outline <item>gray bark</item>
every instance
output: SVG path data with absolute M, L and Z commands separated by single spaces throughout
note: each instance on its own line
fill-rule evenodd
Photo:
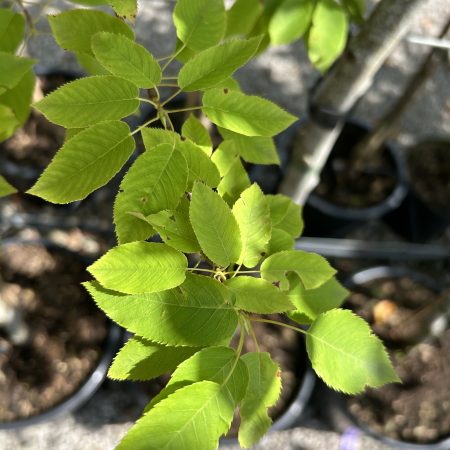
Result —
M 312 97 L 312 104 L 323 111 L 330 111 L 335 116 L 340 118 L 330 127 L 323 126 L 311 119 L 301 128 L 293 148 L 292 160 L 280 189 L 281 192 L 289 196 L 298 204 L 304 204 L 308 196 L 317 185 L 319 180 L 319 175 L 342 129 L 345 118 L 358 100 L 371 86 L 373 78 L 386 59 L 404 36 L 410 25 L 413 14 L 425 0 L 381 0 L 358 35 L 350 43 L 346 52 L 324 79 Z
M 370 163 L 370 160 L 378 157 L 386 140 L 391 139 L 397 134 L 399 127 L 399 123 L 402 116 L 410 105 L 417 97 L 423 87 L 436 68 L 446 56 L 447 52 L 440 47 L 433 47 L 419 68 L 410 79 L 403 93 L 384 116 L 377 124 L 372 132 L 365 137 L 355 148 L 352 153 L 353 163 L 351 167 L 357 169 Z M 439 38 L 444 38 L 450 29 L 450 19 L 445 25 L 440 33 Z

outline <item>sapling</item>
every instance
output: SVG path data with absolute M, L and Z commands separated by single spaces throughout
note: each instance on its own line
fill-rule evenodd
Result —
M 315 371 L 329 386 L 346 393 L 359 393 L 367 386 L 376 387 L 399 380 L 379 339 L 373 335 L 366 321 L 339 307 L 348 293 L 335 278 L 335 270 L 320 255 L 294 250 L 294 241 L 303 230 L 300 207 L 285 195 L 265 195 L 257 184 L 251 184 L 242 161 L 265 165 L 279 162 L 272 137 L 291 125 L 296 118 L 268 100 L 243 93 L 232 74 L 260 51 L 267 34 L 262 24 L 249 38 L 229 38 L 239 26 L 230 18 L 240 16 L 225 10 L 223 0 L 177 0 L 173 17 L 179 43 L 174 53 L 157 61 L 147 49 L 135 42 L 134 32 L 123 18 L 132 19 L 136 14 L 136 1 L 116 2 L 77 2 L 89 4 L 110 3 L 119 18 L 97 10 L 70 10 L 48 18 L 53 35 L 60 47 L 73 52 L 98 74 L 63 85 L 33 106 L 51 121 L 68 129 L 66 141 L 29 193 L 58 204 L 82 200 L 120 172 L 135 150 L 135 137 L 140 134 L 146 150 L 137 157 L 123 178 L 114 205 L 114 221 L 118 244 L 88 268 L 95 279 L 84 284 L 97 304 L 110 318 L 134 334 L 116 356 L 108 375 L 120 380 L 147 380 L 172 371 L 168 384 L 147 406 L 143 414 L 117 447 L 121 449 L 216 449 L 220 437 L 228 432 L 236 408 L 240 414 L 239 442 L 244 448 L 255 444 L 269 429 L 271 422 L 267 411 L 277 400 L 281 391 L 280 369 L 267 352 L 242 353 L 245 336 L 256 339 L 253 329 L 254 322 L 266 322 L 293 329 L 305 336 L 308 353 Z M 173 115 L 200 111 L 216 126 L 223 139 L 215 150 L 208 132 L 195 116 L 190 114 L 179 131 L 174 129 Z M 155 114 L 133 131 L 122 119 L 134 113 L 142 103 L 152 104 Z M 170 102 L 183 92 L 199 92 L 202 105 L 173 109 Z M 167 75 L 175 58 L 184 63 L 176 76 Z M 288 315 L 294 322 L 284 323 L 265 316 L 276 313 Z M 169 97 L 161 95 L 175 84 L 177 89 Z M 236 347 L 229 344 L 235 333 L 239 337 Z M 160 121 L 164 128 L 150 127 Z

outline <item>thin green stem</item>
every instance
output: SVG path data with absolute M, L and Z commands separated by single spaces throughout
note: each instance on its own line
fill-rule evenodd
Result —
M 233 363 L 233 365 L 229 373 L 223 383 L 224 386 L 228 382 L 232 375 L 237 365 L 241 355 L 243 348 L 245 335 L 244 332 L 244 328 L 242 318 L 240 315 L 239 317 L 240 337 L 237 349 L 236 350 L 236 354 L 235 359 Z
M 161 57 L 156 59 L 157 62 L 161 62 L 171 58 L 173 57 L 173 53 L 167 56 L 163 57 Z
M 176 145 L 176 135 L 173 123 L 168 114 L 166 114 L 166 118 L 169 123 L 171 130 L 173 134 L 173 138 L 172 147 L 174 149 Z
M 246 319 L 248 327 L 249 330 L 254 342 L 256 349 L 258 353 L 260 352 L 260 348 L 255 334 L 254 330 L 250 321 L 249 321 L 247 317 Z
M 260 274 L 261 272 L 261 271 L 243 270 L 239 270 L 241 266 L 240 265 L 236 271 L 233 271 L 227 272 L 227 275 L 232 275 L 231 279 L 232 278 L 234 278 L 238 273 L 241 274 Z
M 159 84 L 159 87 L 162 88 L 177 88 L 179 87 L 178 84 L 172 83 L 163 83 Z
M 142 98 L 138 97 L 138 100 L 143 102 L 151 104 L 156 108 L 157 108 L 157 104 L 151 100 L 144 98 Z
M 146 127 L 152 123 L 157 121 L 158 119 L 159 121 L 159 117 L 155 117 L 146 122 L 137 128 L 132 132 L 131 131 L 131 136 L 135 135 L 136 134 Z
M 157 96 L 157 102 L 160 102 L 160 94 L 157 86 L 154 86 L 155 91 Z
M 234 273 L 231 278 L 232 279 L 237 275 L 241 267 L 242 267 L 242 264 L 243 263 L 239 264 L 238 268 L 234 271 Z
M 168 97 L 165 101 L 161 103 L 161 107 L 163 107 L 169 102 L 175 98 L 181 91 L 181 89 L 178 89 L 175 93 Z M 171 111 L 166 111 L 169 112 Z
M 300 328 L 281 322 L 268 319 L 259 318 L 253 317 L 249 317 L 249 321 L 268 323 L 276 325 L 285 327 L 293 330 L 306 335 L 308 334 L 308 332 Z
M 164 65 L 161 70 L 163 73 L 171 63 L 186 47 L 186 46 L 184 43 L 168 60 Z
M 178 76 L 163 76 L 162 78 L 163 82 L 165 80 L 177 80 L 178 78 Z
M 192 111 L 202 109 L 202 107 L 190 107 L 188 108 L 184 108 L 172 110 L 166 110 L 166 112 L 170 114 L 171 113 L 176 113 Z
M 188 271 L 198 271 L 212 273 L 216 273 L 216 271 L 208 269 L 196 268 L 187 268 Z

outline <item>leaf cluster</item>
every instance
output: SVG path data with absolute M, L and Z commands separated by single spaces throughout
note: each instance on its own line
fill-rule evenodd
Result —
M 113 210 L 118 245 L 88 268 L 95 280 L 84 285 L 98 305 L 111 319 L 135 334 L 118 353 L 108 375 L 119 380 L 146 380 L 173 371 L 169 384 L 149 404 L 141 417 L 117 447 L 121 449 L 213 449 L 229 428 L 236 410 L 240 413 L 239 441 L 244 448 L 255 444 L 272 424 L 267 411 L 278 399 L 281 388 L 279 368 L 270 355 L 259 351 L 243 354 L 244 337 L 253 337 L 253 322 L 272 322 L 263 315 L 277 313 L 286 314 L 299 325 L 286 325 L 304 334 L 311 363 L 321 378 L 332 387 L 350 394 L 397 379 L 383 346 L 363 320 L 339 308 L 348 293 L 335 278 L 335 271 L 322 256 L 295 250 L 295 240 L 302 234 L 301 208 L 285 195 L 265 195 L 257 185 L 250 182 L 244 164 L 277 164 L 279 160 L 272 137 L 294 123 L 295 117 L 266 99 L 244 94 L 232 74 L 260 51 L 269 33 L 272 37 L 281 9 L 291 7 L 292 2 L 266 2 L 249 14 L 254 20 L 252 27 L 238 20 L 246 10 L 239 0 L 226 12 L 222 0 L 177 0 L 173 17 L 179 42 L 174 53 L 160 61 L 135 41 L 133 29 L 121 18 L 134 19 L 136 2 L 76 1 L 85 5 L 110 4 L 119 18 L 96 10 L 70 10 L 49 18 L 52 33 L 61 47 L 74 53 L 96 73 L 62 86 L 35 105 L 49 120 L 68 129 L 66 141 L 29 193 L 55 203 L 67 203 L 84 199 L 119 173 L 135 152 L 135 136 L 140 133 L 145 149 L 133 161 L 122 179 Z M 172 114 L 200 110 L 217 128 L 223 140 L 215 149 L 208 131 L 197 117 L 191 113 L 180 130 L 173 129 Z M 137 111 L 142 102 L 152 104 L 156 115 L 133 131 L 123 119 Z M 171 111 L 170 101 L 182 92 L 200 91 L 201 106 Z M 176 57 L 184 63 L 176 76 L 169 76 L 167 69 Z M 169 98 L 160 94 L 165 88 L 175 88 Z M 235 335 L 240 339 L 236 347 L 229 344 Z M 318 1 L 313 14 L 326 2 Z M 275 21 L 266 21 L 269 9 Z M 164 128 L 150 127 L 159 121 Z M 263 17 L 266 28 L 258 27 Z

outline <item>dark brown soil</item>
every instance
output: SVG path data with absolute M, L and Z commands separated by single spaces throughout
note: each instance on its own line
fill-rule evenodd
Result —
M 403 384 L 391 384 L 377 390 L 370 389 L 364 394 L 348 400 L 350 411 L 360 422 L 366 424 L 375 431 L 392 438 L 409 442 L 424 443 L 432 443 L 450 436 L 450 331 L 448 331 L 435 342 L 419 344 L 411 349 L 405 354 L 399 352 L 392 355 L 394 366 L 402 380 Z
M 28 337 L 23 343 L 13 343 L 5 328 L 0 329 L 0 421 L 12 421 L 29 417 L 40 413 L 56 405 L 75 392 L 96 366 L 102 352 L 102 348 L 107 332 L 107 323 L 105 317 L 96 307 L 80 283 L 89 278 L 83 263 L 74 256 L 62 251 L 50 250 L 38 244 L 10 244 L 1 249 L 0 268 L 3 281 L 0 292 L 2 302 L 19 313 L 28 330 Z
M 431 443 L 450 436 L 450 330 L 446 331 L 437 338 L 424 339 L 432 316 L 439 310 L 440 303 L 436 294 L 429 289 L 407 278 L 380 280 L 367 284 L 350 297 L 349 304 L 359 314 L 371 323 L 376 333 L 387 343 L 394 366 L 403 384 L 391 384 L 378 389 L 369 389 L 363 394 L 347 400 L 349 409 L 357 421 L 386 436 L 399 440 L 418 443 Z
M 371 160 L 370 165 L 366 165 L 363 169 L 355 171 L 355 162 L 350 159 L 353 148 L 366 133 L 363 128 L 352 124 L 347 124 L 337 142 L 321 174 L 320 181 L 314 193 L 320 197 L 335 205 L 351 208 L 363 208 L 372 206 L 380 203 L 388 197 L 393 191 L 397 182 L 395 167 L 394 163 L 387 151 L 375 160 Z
M 408 166 L 413 187 L 417 194 L 429 207 L 440 215 L 444 215 L 450 218 L 450 142 L 442 141 L 428 141 L 420 144 L 411 150 L 408 160 Z
M 420 341 L 428 330 L 430 321 L 441 305 L 437 296 L 432 290 L 417 282 L 407 277 L 402 278 L 386 279 L 377 280 L 354 288 L 352 294 L 347 301 L 346 305 L 369 322 L 375 332 L 389 348 L 395 349 L 402 348 Z
M 65 137 L 65 133 L 64 129 L 47 121 L 44 116 L 33 111 L 30 116 L 24 127 L 19 129 L 13 136 L 0 145 L 0 151 L 2 156 L 15 163 L 28 165 L 40 170 L 48 165 L 53 157 L 64 141 Z

